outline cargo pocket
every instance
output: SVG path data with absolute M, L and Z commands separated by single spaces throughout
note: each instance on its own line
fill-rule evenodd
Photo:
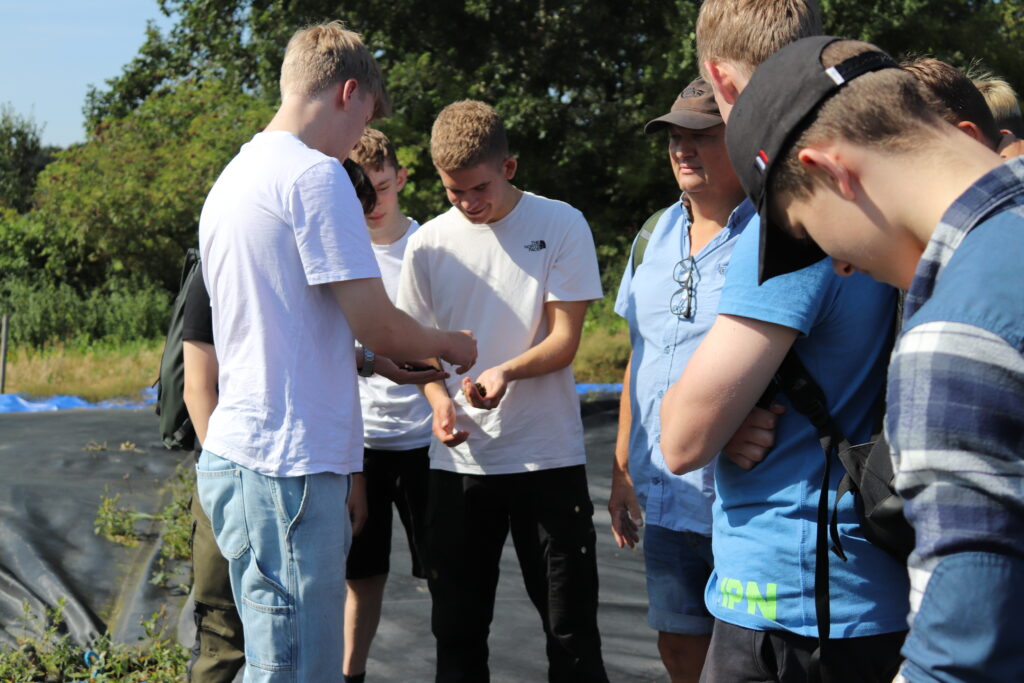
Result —
M 294 619 L 294 610 L 291 598 L 281 586 L 264 575 L 255 561 L 249 564 L 242 578 L 242 616 L 245 627 L 245 656 L 248 665 L 267 671 L 286 671 L 293 668 L 297 626 Z
M 214 536 L 221 553 L 229 560 L 239 558 L 249 547 L 248 535 L 245 522 L 241 486 L 241 474 L 239 466 L 216 456 L 202 464 L 216 466 L 226 464 L 231 465 L 222 469 L 201 469 L 198 464 L 196 469 L 197 483 L 197 491 L 202 507 L 209 517 Z

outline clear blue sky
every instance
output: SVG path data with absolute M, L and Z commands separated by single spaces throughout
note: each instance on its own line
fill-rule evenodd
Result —
M 136 55 L 145 38 L 146 21 L 153 18 L 164 33 L 173 23 L 161 14 L 156 0 L 0 0 L 0 103 L 9 103 L 18 114 L 32 117 L 42 128 L 43 143 L 64 146 L 84 140 L 82 108 L 88 85 L 103 86 L 106 80 L 119 74 L 124 66 Z

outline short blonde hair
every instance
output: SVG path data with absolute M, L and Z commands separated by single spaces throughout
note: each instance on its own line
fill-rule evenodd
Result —
M 280 86 L 282 97 L 288 94 L 297 94 L 309 97 L 318 95 L 330 87 L 351 79 L 355 80 L 375 98 L 374 119 L 390 114 L 390 104 L 379 65 L 361 39 L 359 34 L 346 29 L 340 21 L 333 21 L 298 30 L 289 41 L 281 68 Z
M 801 149 L 832 140 L 838 139 L 887 153 L 906 153 L 925 148 L 934 137 L 936 127 L 948 125 L 925 98 L 919 81 L 905 69 L 887 68 L 862 75 L 848 83 L 820 106 L 809 124 L 788 148 L 781 149 L 768 181 L 769 197 L 776 198 L 783 195 L 796 199 L 808 198 L 813 192 L 816 178 L 797 158 Z M 821 53 L 821 65 L 826 68 L 833 67 L 850 58 L 879 48 L 865 42 L 850 40 L 838 40 L 828 45 Z
M 1021 111 L 1017 94 L 1009 83 L 1004 80 L 987 73 L 983 73 L 974 76 L 974 84 L 981 93 L 994 117 L 997 127 L 1001 130 L 1010 130 L 1017 138 L 1024 138 L 1024 116 Z
M 397 172 L 400 168 L 395 148 L 389 138 L 379 130 L 372 128 L 366 128 L 350 157 L 363 168 L 368 170 L 383 171 L 388 164 Z
M 696 26 L 696 44 L 701 75 L 708 80 L 704 65 L 705 61 L 728 61 L 746 71 L 748 76 L 769 57 L 784 46 L 799 39 L 823 34 L 821 12 L 816 0 L 705 0 L 700 9 Z
M 439 113 L 432 127 L 430 151 L 434 166 L 445 171 L 461 170 L 472 167 L 486 161 L 500 161 L 510 156 L 505 127 L 499 115 L 491 106 L 477 100 L 461 100 L 448 105 Z

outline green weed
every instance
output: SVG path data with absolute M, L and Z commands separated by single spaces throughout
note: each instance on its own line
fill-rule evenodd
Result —
M 166 683 L 182 680 L 189 654 L 168 633 L 166 611 L 163 607 L 141 623 L 146 634 L 141 643 L 132 645 L 113 642 L 109 633 L 104 633 L 84 648 L 71 641 L 63 615 L 66 600 L 60 599 L 56 607 L 48 608 L 43 618 L 34 617 L 27 602 L 23 606 L 24 613 L 25 635 L 18 637 L 15 649 L 0 651 L 0 681 L 7 683 L 62 683 L 66 681 L 86 681 L 130 683 Z

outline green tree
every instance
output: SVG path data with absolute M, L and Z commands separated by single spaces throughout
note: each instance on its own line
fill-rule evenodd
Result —
M 0 108 L 0 208 L 6 207 L 22 213 L 30 207 L 37 174 L 52 158 L 52 149 L 43 147 L 40 139 L 41 129 L 31 118 L 18 115 L 10 104 L 2 104 Z
M 238 148 L 269 121 L 273 110 L 253 97 L 213 78 L 201 82 L 185 81 L 173 89 L 161 89 L 149 95 L 140 106 L 122 118 L 108 118 L 100 124 L 87 143 L 62 152 L 40 177 L 36 194 L 35 221 L 46 225 L 46 267 L 54 282 L 67 282 L 80 289 L 95 288 L 111 278 L 145 277 L 170 289 L 176 289 L 181 260 L 187 247 L 195 244 L 199 214 L 206 195 L 225 164 L 237 153 Z
M 680 88 L 697 73 L 693 41 L 698 3 L 691 0 L 654 0 L 626 5 L 608 0 L 520 0 L 516 2 L 455 0 L 160 0 L 162 10 L 178 20 L 166 38 L 161 38 L 161 83 L 212 75 L 269 103 L 277 100 L 277 78 L 285 44 L 296 27 L 337 17 L 362 34 L 382 65 L 396 105 L 394 116 L 379 124 L 397 142 L 400 160 L 410 168 L 410 185 L 403 199 L 409 213 L 425 219 L 446 208 L 428 156 L 429 127 L 439 109 L 456 98 L 475 97 L 494 104 L 509 123 L 511 143 L 521 162 L 518 182 L 525 188 L 565 200 L 581 208 L 592 222 L 609 285 L 615 282 L 626 244 L 648 213 L 674 199 L 675 189 L 665 168 L 663 141 L 642 135 L 642 124 L 669 105 Z M 827 32 L 874 41 L 893 53 L 927 53 L 960 65 L 976 58 L 1020 88 L 1024 83 L 1020 59 L 1022 0 L 822 0 Z M 111 83 L 113 93 L 145 79 L 125 74 L 124 80 Z M 150 68 L 142 61 L 132 64 L 132 73 Z

